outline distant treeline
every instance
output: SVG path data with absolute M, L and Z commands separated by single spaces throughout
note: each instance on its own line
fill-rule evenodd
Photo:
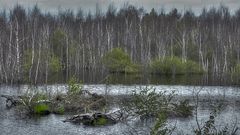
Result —
M 208 74 L 219 75 L 233 73 L 240 70 L 240 9 L 233 14 L 230 14 L 229 9 L 223 5 L 218 8 L 203 9 L 201 14 L 197 16 L 190 10 L 180 13 L 176 8 L 167 13 L 163 10 L 156 12 L 154 8 L 147 14 L 143 8 L 137 8 L 131 5 L 127 5 L 118 10 L 111 4 L 108 9 L 104 14 L 99 8 L 96 8 L 96 13 L 92 14 L 91 13 L 85 14 L 80 10 L 75 14 L 72 10 L 60 11 L 58 14 L 44 13 L 36 6 L 31 9 L 26 11 L 22 6 L 16 5 L 11 11 L 1 11 L 0 16 L 0 82 L 7 83 L 25 82 L 38 83 L 47 83 L 50 77 L 61 74 L 66 80 L 73 75 L 78 76 L 79 72 L 99 70 L 105 70 L 101 58 L 108 52 L 114 48 L 121 48 L 129 55 L 132 62 L 141 65 L 144 70 L 153 60 L 174 57 L 179 57 L 183 63 L 189 60 L 197 62 Z

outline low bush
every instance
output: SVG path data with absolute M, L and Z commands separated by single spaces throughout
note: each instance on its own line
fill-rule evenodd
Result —
M 172 75 L 172 74 L 175 75 L 194 74 L 200 74 L 204 73 L 204 71 L 196 62 L 189 60 L 185 61 L 187 62 L 182 62 L 182 60 L 180 58 L 176 57 L 166 57 L 163 59 L 157 59 L 153 60 L 150 64 L 150 69 L 151 73 L 159 74 Z
M 127 110 L 126 112 L 130 113 L 130 115 L 136 115 L 141 117 L 142 118 L 154 117 L 157 118 L 161 112 L 166 112 L 168 117 L 187 117 L 192 115 L 193 107 L 194 106 L 190 106 L 188 100 L 180 101 L 179 103 L 175 103 L 171 100 L 175 97 L 174 90 L 172 93 L 168 94 L 165 92 L 156 92 L 155 88 L 149 87 L 144 87 L 137 91 L 133 91 L 133 93 L 129 99 L 125 99 L 122 101 L 123 105 L 123 109 Z
M 72 77 L 68 82 L 68 95 L 73 96 L 73 95 L 77 95 L 81 94 L 83 87 L 83 86 L 81 83 L 77 83 L 77 79 L 74 77 Z
M 145 88 L 140 88 L 140 92 L 135 91 L 134 90 L 130 100 L 125 102 L 123 101 L 125 109 L 127 109 L 127 112 L 130 112 L 134 114 L 132 115 L 138 115 L 143 118 L 148 117 L 155 117 L 159 115 L 159 112 L 163 112 L 162 111 L 167 109 L 169 104 L 170 103 L 172 99 L 174 94 L 166 95 L 166 92 L 161 92 L 157 93 L 154 88 L 150 87 L 143 87 Z
M 174 105 L 174 109 L 173 109 L 174 111 L 172 112 L 176 113 L 173 115 L 180 117 L 188 117 L 192 115 L 192 110 L 193 112 L 194 107 L 189 104 L 189 100 L 183 100 L 185 101 L 180 101 L 179 104 L 172 104 Z
M 104 65 L 110 72 L 115 73 L 135 73 L 139 72 L 139 66 L 135 64 L 133 64 L 128 54 L 124 52 L 121 48 L 114 48 L 109 52 L 104 55 L 102 59 L 102 61 Z

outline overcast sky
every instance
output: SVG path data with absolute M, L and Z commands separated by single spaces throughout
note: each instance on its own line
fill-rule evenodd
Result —
M 105 11 L 108 5 L 112 3 L 113 4 L 118 8 L 122 6 L 123 6 L 124 3 L 128 2 L 128 3 L 136 6 L 137 7 L 143 7 L 148 11 L 153 8 L 154 8 L 159 11 L 162 7 L 167 11 L 173 8 L 177 8 L 182 11 L 185 9 L 191 9 L 196 13 L 200 12 L 203 7 L 211 7 L 213 6 L 218 7 L 221 3 L 224 5 L 228 6 L 231 12 L 233 12 L 240 7 L 240 0 L 0 0 L 0 9 L 7 9 L 11 8 L 18 3 L 18 4 L 22 5 L 26 7 L 31 7 L 36 4 L 44 11 L 57 11 L 59 8 L 64 9 L 71 9 L 76 10 L 80 8 L 84 10 L 86 12 L 90 11 L 88 10 L 94 11 L 95 8 L 97 3 L 98 3 L 103 11 Z

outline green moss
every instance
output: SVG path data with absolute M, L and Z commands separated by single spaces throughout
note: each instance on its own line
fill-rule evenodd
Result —
M 49 68 L 50 66 L 50 71 L 53 73 L 58 73 L 61 69 L 61 64 L 60 59 L 56 56 L 52 56 L 50 59 Z
M 102 117 L 100 118 L 99 118 L 95 120 L 94 119 L 93 125 L 96 126 L 100 126 L 108 124 L 107 123 L 107 119 Z
M 40 104 L 35 106 L 34 107 L 34 113 L 40 115 L 46 115 L 50 113 L 50 110 L 48 105 L 44 104 Z

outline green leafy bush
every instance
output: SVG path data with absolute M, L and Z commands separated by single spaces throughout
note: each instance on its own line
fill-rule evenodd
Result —
M 183 100 L 185 101 L 180 101 L 180 103 L 178 104 L 173 104 L 174 106 L 174 113 L 176 113 L 175 116 L 186 117 L 187 117 L 191 116 L 194 108 L 193 106 L 189 105 L 189 100 Z
M 143 118 L 152 117 L 157 117 L 161 111 L 162 112 L 168 110 L 169 105 L 174 95 L 174 92 L 168 95 L 167 96 L 166 92 L 161 92 L 157 93 L 154 88 L 150 87 L 144 87 L 146 88 L 141 88 L 140 92 L 135 91 L 134 90 L 130 100 L 131 101 L 126 101 L 126 103 L 124 103 L 127 110 L 127 112 L 131 112 L 134 114 L 138 115 Z
M 160 112 L 157 118 L 156 117 L 156 121 L 153 127 L 150 132 L 150 135 L 171 135 L 172 131 L 173 133 L 174 128 L 171 128 L 171 129 L 166 126 L 167 118 L 167 113 L 165 112 Z
M 150 69 L 152 73 L 161 74 L 172 75 L 170 74 L 176 75 L 193 74 L 200 74 L 204 72 L 202 68 L 195 62 L 190 60 L 185 61 L 187 62 L 182 62 L 182 60 L 180 58 L 176 57 L 167 57 L 163 59 L 157 59 L 153 60 L 150 64 Z
M 114 48 L 114 49 L 104 55 L 102 59 L 103 63 L 107 69 L 111 72 L 126 73 L 135 73 L 139 71 L 137 65 L 132 63 L 130 58 L 128 54 L 124 52 L 121 48 Z
M 68 93 L 70 95 L 80 94 L 82 91 L 83 85 L 79 83 L 77 83 L 77 79 L 74 77 L 72 77 L 68 82 L 68 88 L 69 86 Z

